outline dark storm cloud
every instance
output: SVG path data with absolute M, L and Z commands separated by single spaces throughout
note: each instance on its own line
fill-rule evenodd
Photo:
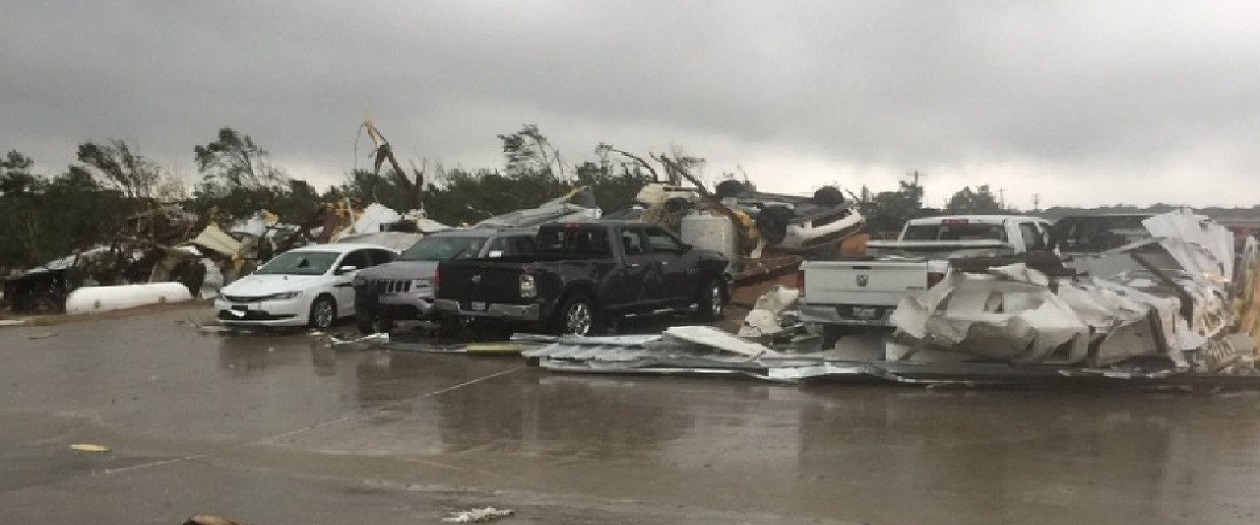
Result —
M 1071 186 L 1103 176 L 1119 184 L 1162 178 L 1173 182 L 1198 165 L 1226 187 L 1256 174 L 1260 156 L 1250 142 L 1260 129 L 1258 7 L 1223 4 L 1088 2 L 633 2 L 209 2 L 25 2 L 0 8 L 0 148 L 16 148 L 34 156 L 45 171 L 60 170 L 80 141 L 122 137 L 165 165 L 191 169 L 191 149 L 226 124 L 251 134 L 289 170 L 329 184 L 352 166 L 356 125 L 369 111 L 401 153 L 475 168 L 499 164 L 495 134 L 537 122 L 572 160 L 583 157 L 601 140 L 639 151 L 680 145 L 709 158 L 719 172 L 740 163 L 760 167 L 768 185 L 787 186 L 781 173 L 801 173 L 798 190 L 806 190 L 833 171 L 840 180 L 862 173 L 876 186 L 891 186 L 896 175 L 914 168 L 935 170 L 943 185 L 981 182 L 1007 170 L 1013 189 L 1094 202 Z M 1139 187 L 1124 202 L 1172 200 L 1152 187 Z M 1227 194 L 1215 202 L 1251 202 Z

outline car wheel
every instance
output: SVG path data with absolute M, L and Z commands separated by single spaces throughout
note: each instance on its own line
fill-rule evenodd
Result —
M 717 321 L 722 319 L 724 311 L 725 295 L 725 291 L 720 280 L 716 279 L 711 279 L 700 288 L 699 295 L 697 299 L 698 307 L 697 314 L 700 319 L 708 321 Z
M 596 314 L 593 303 L 587 296 L 579 294 L 567 299 L 556 313 L 553 322 L 553 330 L 562 335 L 573 335 L 586 336 L 592 332 L 596 323 Z
M 824 325 L 822 329 L 820 345 L 822 350 L 830 350 L 834 349 L 836 344 L 843 336 L 849 332 L 848 327 L 837 325 Z
M 455 314 L 443 314 L 436 317 L 437 325 L 437 334 L 439 338 L 453 338 L 462 334 L 467 331 L 467 320 Z
M 310 308 L 309 325 L 313 328 L 324 330 L 332 326 L 336 320 L 336 305 L 334 300 L 330 297 L 324 296 L 320 296 L 313 301 Z
M 357 328 L 362 335 L 369 335 L 377 333 L 389 333 L 393 330 L 394 324 L 394 320 L 387 318 L 375 319 L 370 315 L 356 314 L 356 324 Z

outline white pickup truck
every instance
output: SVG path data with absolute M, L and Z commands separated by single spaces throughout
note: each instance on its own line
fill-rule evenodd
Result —
M 847 326 L 890 326 L 889 319 L 902 297 L 922 293 L 945 277 L 950 269 L 950 259 L 1012 256 L 1049 249 L 1050 222 L 1036 217 L 1013 215 L 960 215 L 915 219 L 907 222 L 897 241 L 872 241 L 867 244 L 867 256 L 861 259 L 813 260 L 802 263 L 798 279 L 801 292 L 800 313 L 804 322 L 822 325 L 824 345 L 832 345 Z

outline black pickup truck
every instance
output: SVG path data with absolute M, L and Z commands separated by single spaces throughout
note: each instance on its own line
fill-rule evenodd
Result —
M 692 248 L 658 225 L 628 221 L 593 221 L 544 224 L 535 239 L 535 254 L 529 256 L 450 260 L 438 264 L 435 309 L 447 319 L 491 320 L 530 325 L 550 332 L 586 335 L 599 325 L 622 317 L 691 312 L 708 319 L 720 318 L 730 293 L 731 277 L 725 273 L 729 261 L 719 252 Z

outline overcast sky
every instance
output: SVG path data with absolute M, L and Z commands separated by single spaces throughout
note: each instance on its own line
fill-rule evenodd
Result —
M 742 170 L 764 191 L 808 192 L 829 181 L 850 189 L 890 190 L 910 171 L 924 172 L 929 204 L 937 206 L 966 183 L 1004 188 L 1008 204 L 1027 209 L 1038 192 L 1043 206 L 1165 202 L 1199 206 L 1260 204 L 1260 2 L 958 1 L 689 2 L 685 1 L 444 1 L 73 2 L 0 0 L 0 150 L 17 149 L 35 158 L 37 171 L 50 174 L 66 169 L 79 142 L 121 138 L 162 166 L 194 176 L 192 146 L 209 142 L 223 125 L 242 130 L 270 151 L 277 166 L 321 186 L 340 182 L 351 168 L 367 166 L 365 136 L 354 154 L 358 124 L 370 113 L 401 157 L 469 168 L 502 166 L 498 135 L 535 122 L 569 161 L 588 160 L 599 141 L 641 154 L 676 148 L 707 159 L 706 177 Z

